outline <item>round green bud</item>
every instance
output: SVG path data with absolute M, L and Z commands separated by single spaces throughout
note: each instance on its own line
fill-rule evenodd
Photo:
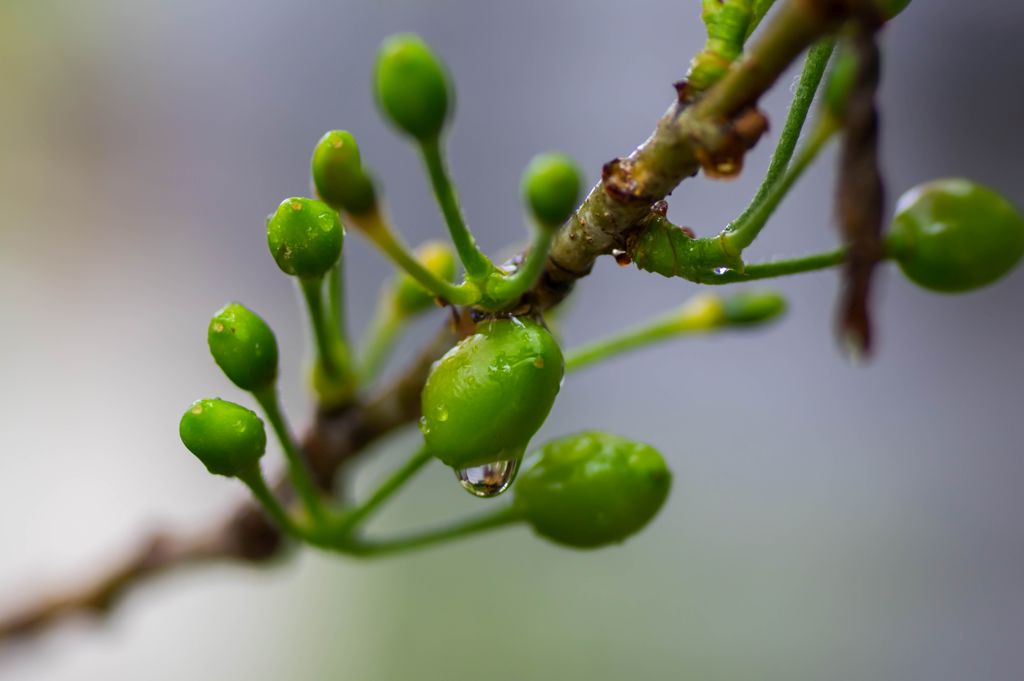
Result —
M 448 115 L 450 86 L 445 67 L 427 44 L 418 36 L 411 34 L 398 34 L 385 39 L 378 52 L 374 85 L 377 102 L 382 111 L 396 127 L 421 142 L 426 142 L 436 138 L 440 134 Z
M 257 391 L 273 384 L 277 376 L 278 350 L 274 334 L 263 319 L 239 303 L 229 303 L 215 313 L 208 326 L 208 344 L 214 360 L 232 382 L 243 390 Z
M 288 274 L 302 278 L 315 278 L 324 276 L 338 260 L 342 252 L 343 232 L 338 213 L 324 202 L 306 198 L 295 197 L 286 199 L 280 204 L 275 213 L 268 217 L 267 228 L 268 245 L 271 253 L 281 270 Z
M 436 457 L 453 468 L 460 469 L 521 457 L 530 439 L 544 422 L 559 391 L 564 372 L 563 356 L 553 336 L 542 326 L 532 320 L 513 318 L 483 322 L 476 333 L 462 340 L 432 367 L 421 396 L 422 417 L 420 423 L 426 444 Z
M 726 298 L 723 302 L 723 315 L 727 324 L 736 325 L 757 325 L 770 320 L 782 314 L 786 308 L 786 300 L 778 293 L 771 291 L 743 291 Z
M 369 212 L 376 206 L 376 193 L 373 181 L 363 170 L 358 145 L 353 135 L 346 131 L 334 130 L 326 133 L 319 141 L 315 147 L 311 162 L 311 172 L 317 195 L 324 201 L 336 209 L 357 215 Z
M 182 442 L 206 467 L 210 473 L 231 477 L 243 475 L 252 470 L 265 452 L 266 434 L 262 420 L 253 412 L 237 404 L 219 399 L 205 399 L 194 402 L 185 413 L 180 421 L 179 432 Z
M 1009 201 L 991 189 L 965 179 L 940 179 L 917 186 L 906 193 L 898 200 L 894 221 L 887 237 L 887 248 L 908 278 L 924 288 L 942 292 L 960 292 L 978 288 L 994 282 L 1014 268 L 1024 255 L 1024 217 Z
M 521 475 L 515 487 L 514 505 L 539 534 L 557 543 L 579 548 L 593 548 L 622 541 L 643 528 L 658 512 L 668 495 L 671 484 L 671 474 L 659 452 L 651 446 L 608 433 L 585 432 L 550 441 L 540 451 L 535 463 Z
M 426 289 L 406 272 L 401 272 L 396 278 L 393 291 L 395 307 L 401 316 L 412 316 L 435 305 L 435 295 Z M 456 272 L 456 261 L 455 254 L 450 246 L 440 241 L 428 241 L 415 250 L 416 259 L 433 274 L 448 282 L 454 281 Z
M 582 188 L 581 174 L 573 160 L 564 154 L 554 153 L 546 153 L 535 156 L 524 171 L 522 182 L 523 195 L 531 214 L 540 225 L 549 228 L 558 228 L 571 217 L 578 205 Z

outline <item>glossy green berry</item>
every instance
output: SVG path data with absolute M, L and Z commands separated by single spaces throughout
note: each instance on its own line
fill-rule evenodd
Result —
M 338 260 L 342 252 L 343 232 L 337 212 L 324 202 L 306 198 L 295 197 L 286 199 L 280 204 L 275 213 L 268 217 L 267 228 L 268 247 L 278 265 L 285 273 L 302 278 L 315 278 L 323 276 Z
M 563 356 L 554 338 L 544 327 L 534 321 L 512 318 L 482 322 L 476 333 L 462 340 L 432 367 L 421 396 L 421 427 L 426 443 L 435 456 L 451 467 L 458 469 L 521 457 L 530 439 L 544 422 L 559 391 L 564 372 Z
M 318 197 L 338 210 L 342 210 L 355 215 L 365 214 L 376 206 L 376 193 L 373 181 L 363 170 L 358 145 L 353 135 L 346 131 L 334 130 L 326 133 L 319 141 L 315 147 L 311 162 L 311 173 Z
M 410 316 L 435 306 L 435 295 L 426 289 L 407 273 L 403 272 L 396 277 L 393 291 L 395 306 L 401 316 Z M 455 254 L 450 246 L 441 241 L 431 241 L 425 243 L 416 249 L 415 258 L 435 275 L 446 282 L 454 281 L 456 270 Z
M 436 139 L 444 126 L 449 110 L 450 85 L 445 67 L 427 44 L 418 36 L 410 34 L 398 34 L 385 39 L 378 52 L 375 77 L 375 94 L 379 106 L 388 119 L 399 129 L 421 142 Z
M 194 402 L 182 417 L 179 427 L 180 438 L 185 445 L 206 467 L 210 473 L 231 477 L 245 475 L 255 467 L 266 450 L 266 434 L 262 420 L 253 412 L 237 404 L 219 399 L 205 399 Z
M 522 186 L 524 198 L 531 213 L 537 222 L 543 226 L 551 228 L 558 228 L 569 219 L 578 205 L 582 188 L 581 173 L 573 160 L 564 154 L 546 153 L 534 157 L 524 172 Z
M 671 484 L 671 474 L 659 452 L 651 446 L 608 433 L 585 432 L 550 441 L 540 451 L 535 463 L 521 475 L 515 487 L 515 506 L 540 535 L 558 543 L 579 548 L 591 548 L 622 541 L 643 528 L 658 512 L 668 495 Z
M 278 350 L 274 334 L 263 319 L 239 303 L 229 303 L 217 312 L 211 320 L 208 329 L 208 344 L 214 360 L 232 382 L 243 390 L 257 391 L 271 386 L 277 377 Z
M 895 217 L 887 238 L 888 249 L 907 277 L 922 287 L 942 292 L 961 292 L 984 286 L 997 280 L 1014 268 L 1024 255 L 1024 217 L 1009 201 L 991 189 L 965 179 L 940 179 L 920 185 L 904 194 L 898 202 Z

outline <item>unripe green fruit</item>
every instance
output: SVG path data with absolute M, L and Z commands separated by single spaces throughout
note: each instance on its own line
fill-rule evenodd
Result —
M 435 305 L 435 295 L 426 289 L 407 273 L 403 272 L 397 276 L 394 286 L 394 301 L 398 313 L 404 316 L 414 315 Z M 442 241 L 431 241 L 425 243 L 415 250 L 416 259 L 435 275 L 447 282 L 454 281 L 456 270 L 456 259 L 452 248 Z
M 205 399 L 194 402 L 183 416 L 179 426 L 180 437 L 185 446 L 204 464 L 210 473 L 231 477 L 243 475 L 252 470 L 265 452 L 266 436 L 262 420 L 253 412 L 237 404 L 219 399 Z
M 531 213 L 538 223 L 549 228 L 558 228 L 570 218 L 578 205 L 582 188 L 581 175 L 574 161 L 564 154 L 546 153 L 534 157 L 524 172 L 522 186 L 524 197 Z
M 357 215 L 367 213 L 376 206 L 376 192 L 373 182 L 363 170 L 358 145 L 354 137 L 348 131 L 334 130 L 326 133 L 316 145 L 311 162 L 311 173 L 318 196 L 324 201 L 336 209 Z
M 383 112 L 395 126 L 421 142 L 436 139 L 445 124 L 449 108 L 449 80 L 444 66 L 426 43 L 414 34 L 398 34 L 385 39 L 378 52 L 374 85 L 377 102 Z
M 315 278 L 324 276 L 338 260 L 342 252 L 343 232 L 337 212 L 323 202 L 307 198 L 293 197 L 285 200 L 280 204 L 275 213 L 268 217 L 267 228 L 268 247 L 277 264 L 285 273 L 302 278 Z
M 278 350 L 274 334 L 263 319 L 239 303 L 229 303 L 216 313 L 211 320 L 208 329 L 208 344 L 214 360 L 232 382 L 243 390 L 256 391 L 272 385 L 277 376 Z
M 1024 255 L 1024 218 L 1011 203 L 993 190 L 965 179 L 940 179 L 920 185 L 904 194 L 898 202 L 895 217 L 887 238 L 888 249 L 897 260 L 905 275 L 920 286 L 940 292 L 960 292 L 982 287 L 999 279 L 1015 267 Z
M 585 432 L 548 442 L 541 450 L 535 464 L 521 474 L 515 488 L 515 506 L 539 534 L 558 543 L 579 548 L 592 548 L 622 541 L 644 527 L 657 513 L 667 497 L 671 484 L 671 475 L 662 456 L 653 447 L 618 436 L 600 432 Z
M 458 469 L 521 457 L 530 439 L 544 422 L 559 391 L 564 372 L 564 359 L 556 341 L 544 327 L 533 321 L 513 318 L 483 322 L 476 333 L 462 340 L 432 367 L 421 396 L 422 417 L 420 425 L 427 445 L 435 456 L 451 467 Z

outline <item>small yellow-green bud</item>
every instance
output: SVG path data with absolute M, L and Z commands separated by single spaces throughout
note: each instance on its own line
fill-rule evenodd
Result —
M 268 217 L 267 228 L 268 247 L 278 265 L 285 273 L 302 278 L 315 278 L 324 276 L 338 260 L 342 252 L 343 232 L 338 213 L 324 202 L 306 198 L 294 197 L 286 199 L 280 204 L 275 213 Z
M 726 323 L 732 325 L 757 325 L 771 320 L 784 313 L 786 306 L 786 299 L 774 291 L 743 291 L 730 296 L 723 301 L 723 312 Z
M 435 295 L 426 289 L 409 274 L 401 271 L 397 276 L 393 286 L 394 300 L 397 312 L 403 316 L 411 316 L 433 306 L 435 302 Z M 442 280 L 449 282 L 454 281 L 456 270 L 456 259 L 452 248 L 442 241 L 428 241 L 415 250 L 416 259 L 427 269 Z

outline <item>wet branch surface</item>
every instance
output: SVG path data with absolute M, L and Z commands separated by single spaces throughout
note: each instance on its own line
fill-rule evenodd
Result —
M 601 180 L 557 236 L 541 279 L 523 298 L 523 308 L 544 309 L 563 301 L 577 280 L 587 275 L 597 258 L 623 246 L 630 232 L 683 180 L 704 168 L 710 175 L 739 173 L 745 151 L 754 145 L 765 129 L 766 119 L 756 108 L 757 101 L 795 58 L 817 39 L 835 30 L 843 19 L 863 12 L 868 0 L 784 0 L 743 56 L 722 80 L 697 99 L 690 99 L 684 82 L 678 86 L 679 95 L 659 121 L 653 134 L 629 156 L 606 163 Z M 20 611 L 0 615 L 0 643 L 36 634 L 75 613 L 107 615 L 130 589 L 152 577 L 179 567 L 221 562 L 261 566 L 284 554 L 287 543 L 254 502 L 248 501 L 223 518 L 190 534 L 156 533 L 143 538 L 120 561 L 33 602 Z M 456 333 L 449 324 L 442 329 L 404 372 L 391 384 L 343 409 L 317 413 L 301 444 L 322 490 L 336 490 L 346 463 L 360 454 L 370 443 L 419 417 L 419 396 L 431 364 L 456 341 Z M 287 483 L 280 479 L 274 487 L 288 495 Z

